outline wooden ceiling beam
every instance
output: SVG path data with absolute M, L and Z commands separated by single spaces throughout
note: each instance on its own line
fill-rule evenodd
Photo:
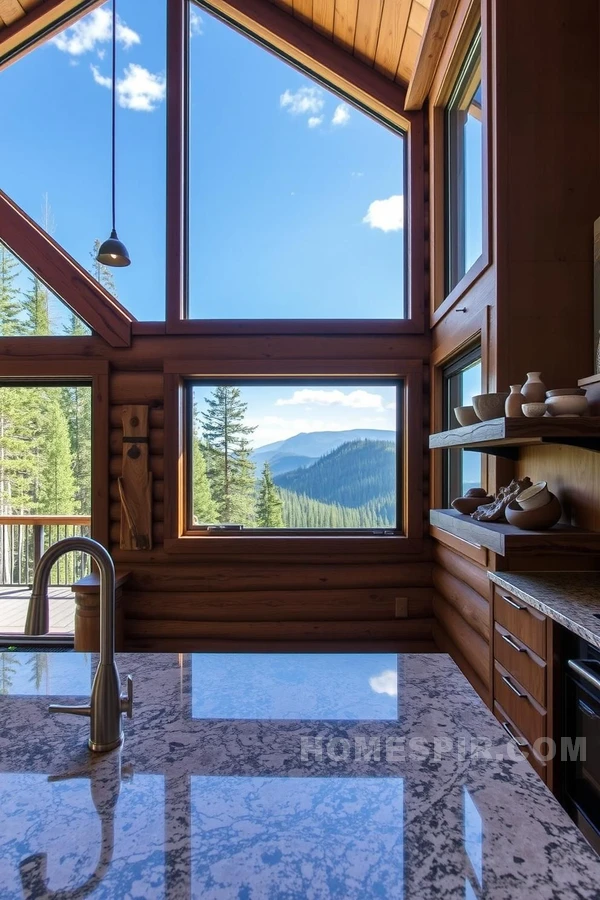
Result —
M 202 4 L 206 9 L 238 26 L 283 53 L 316 76 L 396 126 L 405 129 L 409 127 L 411 117 L 404 114 L 405 89 L 374 70 L 303 22 L 265 0 L 205 0 Z
M 421 109 L 429 93 L 434 77 L 458 4 L 460 0 L 432 0 L 424 30 L 422 35 L 416 60 L 407 91 L 405 109 L 415 111 Z
M 63 28 L 64 18 L 70 17 L 69 25 L 82 16 L 101 4 L 104 0 L 48 0 L 44 0 L 25 14 L 0 30 L 0 69 L 6 65 L 13 62 L 32 48 L 37 38 L 43 34 L 48 37 Z M 0 16 L 4 17 L 0 5 Z
M 131 344 L 131 326 L 133 318 L 125 309 L 42 229 L 19 208 L 4 192 L 0 191 L 0 240 L 54 293 L 75 313 L 80 317 L 112 347 L 125 347 Z

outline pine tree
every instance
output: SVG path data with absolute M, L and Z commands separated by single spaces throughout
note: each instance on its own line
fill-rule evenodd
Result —
M 209 480 L 207 474 L 206 463 L 198 437 L 195 433 L 193 440 L 192 468 L 193 478 L 193 510 L 194 524 L 214 524 L 217 520 L 217 507 L 212 497 Z
M 31 278 L 31 286 L 24 296 L 23 306 L 26 316 L 25 330 L 29 334 L 38 336 L 51 335 L 51 327 L 49 301 L 49 294 L 47 289 L 39 279 L 32 275 Z
M 91 389 L 86 386 L 64 387 L 61 392 L 61 405 L 68 426 L 71 454 L 71 463 L 75 485 L 73 513 L 77 515 L 89 515 L 91 511 L 91 462 L 92 398 Z
M 271 470 L 268 462 L 265 462 L 262 473 L 258 496 L 257 515 L 257 523 L 259 527 L 278 528 L 284 527 L 283 512 L 283 504 L 278 489 L 273 481 Z
M 254 433 L 255 427 L 244 424 L 247 406 L 242 400 L 239 388 L 230 385 L 216 387 L 207 401 L 207 410 L 202 413 L 202 430 L 206 452 L 207 472 L 220 523 L 233 523 L 252 526 L 255 516 L 255 467 L 250 458 L 251 449 L 247 438 Z
M 75 485 L 72 466 L 68 424 L 58 395 L 50 389 L 40 392 L 45 395 L 45 411 L 43 427 L 39 439 L 39 476 L 37 501 L 39 513 L 50 515 L 63 515 L 72 514 L 75 502 Z
M 1 242 L 0 245 L 0 335 L 5 336 L 17 334 L 20 328 L 19 315 L 21 308 L 19 301 L 19 291 L 16 285 L 18 262 L 15 258 Z
M 113 297 L 117 298 L 117 292 L 113 274 L 110 268 L 97 260 L 97 255 L 102 242 L 97 237 L 94 242 L 93 249 L 90 253 L 92 264 L 89 271 L 99 284 L 101 284 Z

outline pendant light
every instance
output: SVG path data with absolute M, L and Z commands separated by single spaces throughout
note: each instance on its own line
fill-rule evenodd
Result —
M 116 202 L 115 198 L 116 190 L 115 186 L 116 180 L 116 29 L 117 25 L 116 8 L 116 0 L 113 0 L 112 9 L 112 132 L 112 229 L 110 237 L 101 244 L 96 257 L 97 261 L 106 266 L 123 267 L 130 265 L 131 260 L 124 244 L 118 238 L 115 225 L 116 217 Z

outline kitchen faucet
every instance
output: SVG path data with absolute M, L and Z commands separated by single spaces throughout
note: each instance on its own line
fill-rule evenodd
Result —
M 89 705 L 83 706 L 73 706 L 49 705 L 49 711 L 53 713 L 66 713 L 90 717 L 90 734 L 88 745 L 91 750 L 101 752 L 112 750 L 123 742 L 122 713 L 132 718 L 133 700 L 133 682 L 131 676 L 127 676 L 127 695 L 123 698 L 120 693 L 120 680 L 115 658 L 115 574 L 113 562 L 107 550 L 99 543 L 87 537 L 72 537 L 56 542 L 43 554 L 35 570 L 33 588 L 26 620 L 25 633 L 29 635 L 46 634 L 49 629 L 48 583 L 52 566 L 64 554 L 71 551 L 80 551 L 88 554 L 97 562 L 100 573 L 100 659 L 93 683 Z

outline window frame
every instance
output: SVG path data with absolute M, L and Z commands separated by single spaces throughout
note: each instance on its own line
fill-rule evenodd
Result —
M 284 552 L 328 555 L 332 552 L 351 552 L 388 558 L 398 553 L 418 553 L 423 547 L 423 459 L 422 446 L 423 378 L 424 363 L 420 360 L 389 361 L 381 360 L 363 360 L 358 363 L 347 360 L 300 360 L 280 361 L 275 365 L 263 360 L 169 361 L 165 363 L 165 434 L 175 436 L 165 444 L 165 550 L 170 553 L 219 554 L 234 550 L 235 554 L 272 552 L 276 556 Z M 215 381 L 262 382 L 278 383 L 283 380 L 303 382 L 320 380 L 403 382 L 401 433 L 398 448 L 399 472 L 397 486 L 402 529 L 392 534 L 346 530 L 310 531 L 288 530 L 265 533 L 259 529 L 225 533 L 189 528 L 189 434 L 190 422 L 189 385 L 196 381 L 211 383 Z
M 481 345 L 477 343 L 469 349 L 458 354 L 443 367 L 442 373 L 443 398 L 442 403 L 443 427 L 445 431 L 460 426 L 455 420 L 453 411 L 456 406 L 461 405 L 459 402 L 457 377 L 479 361 L 482 371 L 482 384 L 481 388 L 483 392 L 483 357 Z M 449 508 L 453 499 L 460 495 L 454 493 L 458 484 L 462 479 L 463 470 L 462 455 L 465 450 L 443 450 L 442 457 L 442 487 L 443 507 Z M 483 466 L 481 466 L 481 480 L 484 480 Z

